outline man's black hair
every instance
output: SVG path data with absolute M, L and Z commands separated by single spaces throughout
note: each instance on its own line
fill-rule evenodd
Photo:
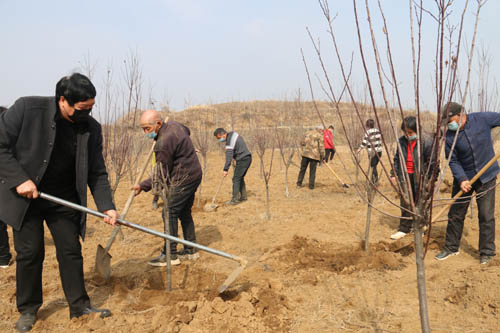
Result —
M 7 111 L 7 108 L 2 106 L 0 106 L 0 114 L 4 112 L 5 111 Z
M 95 98 L 96 94 L 96 90 L 90 79 L 83 75 L 79 73 L 73 73 L 72 75 L 63 77 L 59 81 L 56 86 L 56 102 L 59 101 L 61 96 L 64 96 L 70 106 L 72 106 L 76 103 L 86 101 Z
M 417 132 L 417 124 L 416 117 L 414 116 L 407 116 L 409 117 L 405 117 L 401 125 L 401 130 L 404 131 L 406 130 L 404 129 L 409 129 L 415 132 Z
M 332 126 L 331 124 L 328 128 L 332 129 L 333 131 L 334 127 L 333 124 Z
M 214 135 L 216 138 L 219 134 L 221 136 L 227 133 L 224 129 L 225 128 L 218 128 L 214 131 Z
M 375 127 L 375 123 L 373 119 L 368 119 L 366 122 L 366 127 L 370 128 L 370 129 Z

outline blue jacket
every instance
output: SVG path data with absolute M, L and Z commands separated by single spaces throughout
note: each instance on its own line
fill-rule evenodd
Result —
M 450 160 L 450 165 L 454 178 L 459 184 L 465 180 L 471 180 L 495 155 L 492 142 L 491 131 L 492 128 L 500 126 L 500 113 L 490 112 L 480 112 L 467 114 L 467 120 L 463 130 L 459 131 L 457 141 Z M 497 161 L 478 179 L 483 183 L 485 183 L 495 178 L 500 170 Z M 448 130 L 446 133 L 446 142 L 445 149 L 446 157 L 448 158 L 456 132 Z

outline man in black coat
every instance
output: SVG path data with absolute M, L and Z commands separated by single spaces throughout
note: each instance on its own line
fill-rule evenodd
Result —
M 105 222 L 115 225 L 117 214 L 113 203 L 102 151 L 102 139 L 101 126 L 89 114 L 95 102 L 96 89 L 88 78 L 77 73 L 62 79 L 56 84 L 56 97 L 24 97 L 17 100 L 13 106 L 0 116 L 0 220 L 13 227 L 14 245 L 17 255 L 16 285 L 17 307 L 21 315 L 15 326 L 20 332 L 30 331 L 36 320 L 36 314 L 42 303 L 42 272 L 44 256 L 44 237 L 43 220 L 47 225 L 54 240 L 63 289 L 69 305 L 70 319 L 98 311 L 103 318 L 111 315 L 110 310 L 102 310 L 92 307 L 84 285 L 83 262 L 79 237 L 85 238 L 86 214 L 37 198 L 39 190 L 85 206 L 87 202 L 87 184 L 91 190 L 98 209 L 108 215 Z
M 0 219 L 0 268 L 8 268 L 12 258 L 12 256 L 10 252 L 9 239 L 5 222 L 4 224 Z M 0 105 L 0 114 L 7 110 L 8 109 Z

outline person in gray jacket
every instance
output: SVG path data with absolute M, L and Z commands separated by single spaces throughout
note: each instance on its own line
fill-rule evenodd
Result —
M 235 159 L 236 163 L 233 178 L 232 199 L 227 203 L 231 205 L 235 205 L 247 200 L 247 193 L 244 178 L 251 164 L 252 160 L 251 152 L 249 151 L 245 142 L 239 134 L 233 131 L 228 133 L 222 128 L 217 128 L 214 133 L 214 136 L 221 142 L 225 142 L 226 158 L 223 170 L 223 176 L 226 177 L 233 158 Z

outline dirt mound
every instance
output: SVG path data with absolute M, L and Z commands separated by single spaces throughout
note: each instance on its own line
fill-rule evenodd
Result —
M 298 269 L 308 269 L 312 268 L 327 271 L 331 271 L 340 274 L 349 274 L 357 271 L 376 270 L 398 270 L 405 267 L 401 255 L 391 251 L 390 246 L 383 242 L 376 244 L 370 246 L 370 253 L 368 254 L 363 250 L 361 244 L 354 246 L 339 246 L 334 244 L 312 240 L 299 236 L 295 236 L 293 240 L 284 247 L 287 250 L 279 256 L 280 260 L 287 262 L 293 265 Z

